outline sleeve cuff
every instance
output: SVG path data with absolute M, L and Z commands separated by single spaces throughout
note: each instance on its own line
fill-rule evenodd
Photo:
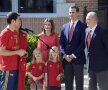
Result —
M 76 59 L 77 58 L 72 52 L 72 56 Z

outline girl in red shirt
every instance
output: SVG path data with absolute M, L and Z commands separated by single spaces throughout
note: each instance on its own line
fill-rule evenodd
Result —
M 47 81 L 46 85 L 48 86 L 48 90 L 61 90 L 61 76 L 63 71 L 62 64 L 59 60 L 60 60 L 59 55 L 59 51 L 58 47 L 55 46 L 54 45 L 50 51 L 49 56 L 49 60 L 45 68 L 45 81 Z
M 43 72 L 44 68 L 44 64 L 42 59 L 41 52 L 37 47 L 33 52 L 33 59 L 29 66 L 27 72 L 28 70 L 28 74 L 30 77 L 30 86 L 31 90 L 43 90 L 43 81 L 44 73 Z

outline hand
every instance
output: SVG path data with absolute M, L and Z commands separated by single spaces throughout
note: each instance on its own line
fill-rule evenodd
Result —
M 69 56 L 71 55 L 65 55 L 64 57 L 66 61 L 71 62 L 72 60 L 73 59 Z
M 27 58 L 28 56 L 28 51 L 24 56 L 24 58 Z
M 73 55 L 69 55 L 69 57 L 72 61 L 73 57 L 74 59 Z
M 58 81 L 60 81 L 61 77 L 61 75 L 59 74 L 56 79 Z
M 33 77 L 33 79 L 35 82 L 39 80 L 38 79 L 37 77 Z
M 26 55 L 27 53 L 25 50 L 21 49 L 16 51 L 17 55 L 22 56 Z

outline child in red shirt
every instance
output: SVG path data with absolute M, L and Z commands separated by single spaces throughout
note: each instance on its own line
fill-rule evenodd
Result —
M 43 72 L 44 68 L 44 64 L 42 59 L 41 52 L 37 47 L 33 52 L 33 59 L 29 66 L 27 71 L 29 76 L 30 76 L 30 86 L 31 90 L 43 90 L 43 81 L 44 73 Z
M 48 87 L 48 90 L 61 90 L 61 76 L 63 71 L 62 64 L 59 60 L 60 60 L 59 55 L 59 51 L 58 47 L 55 46 L 54 45 L 50 51 L 49 56 L 49 60 L 45 68 L 45 80 Z

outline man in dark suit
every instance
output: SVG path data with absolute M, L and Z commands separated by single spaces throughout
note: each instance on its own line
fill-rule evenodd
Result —
M 78 21 L 79 12 L 79 8 L 75 6 L 69 8 L 69 12 L 70 22 L 66 24 L 64 24 L 61 30 L 60 42 L 60 46 L 61 52 L 63 56 L 63 63 L 64 71 L 65 87 L 66 85 L 65 90 L 73 90 L 73 82 L 75 76 L 76 87 L 76 90 L 83 90 L 83 71 L 85 60 L 84 48 L 85 46 L 85 31 L 86 25 L 79 20 Z
M 86 21 L 88 28 L 86 30 L 86 52 L 87 50 L 86 54 L 88 58 L 88 63 L 89 79 L 90 77 L 89 82 L 89 90 L 108 90 L 108 31 L 103 29 L 98 25 L 97 26 L 98 21 L 97 14 L 94 12 L 90 12 L 87 14 Z M 90 33 L 90 37 L 89 35 Z M 100 89 L 97 89 L 98 88 Z

